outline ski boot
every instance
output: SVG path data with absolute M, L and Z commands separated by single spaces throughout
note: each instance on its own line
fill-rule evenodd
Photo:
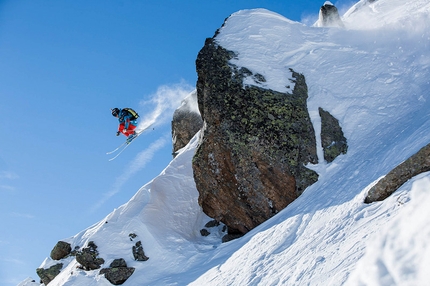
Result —
M 132 140 L 136 138 L 137 135 L 135 131 L 134 133 L 128 136 L 126 141 L 128 145 L 130 143 L 131 143 Z

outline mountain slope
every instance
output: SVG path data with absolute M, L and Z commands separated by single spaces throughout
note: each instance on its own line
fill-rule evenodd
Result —
M 130 201 L 107 216 L 103 221 L 66 240 L 73 246 L 84 246 L 90 241 L 95 241 L 107 267 L 115 258 L 124 258 L 128 266 L 137 268 L 135 272 L 123 285 L 344 285 L 423 285 L 426 281 L 424 274 L 429 265 L 427 241 L 430 237 L 429 214 L 424 206 L 430 198 L 430 174 L 426 173 L 416 177 L 383 202 L 366 205 L 363 201 L 367 191 L 379 178 L 430 142 L 430 84 L 429 79 L 430 5 L 428 1 L 379 0 L 371 4 L 362 0 L 344 15 L 345 29 L 308 27 L 263 9 L 240 11 L 230 16 L 214 39 L 222 46 L 239 54 L 231 63 L 263 75 L 267 80 L 262 87 L 283 91 L 291 68 L 305 76 L 309 92 L 308 106 L 318 139 L 320 131 L 319 106 L 338 118 L 348 142 L 348 152 L 329 164 L 324 163 L 321 145 L 317 140 L 319 165 L 309 166 L 320 174 L 319 181 L 307 189 L 299 198 L 270 220 L 257 227 L 241 238 L 224 244 L 219 243 L 222 233 L 220 228 L 211 229 L 211 235 L 202 238 L 199 231 L 210 218 L 203 214 L 197 203 L 198 194 L 193 179 L 191 162 L 198 138 L 197 134 L 161 174 L 138 191 Z M 77 262 L 71 258 L 64 262 L 63 271 L 48 285 L 112 285 L 96 270 L 87 272 L 76 268 Z M 137 240 L 141 241 L 149 260 L 144 262 L 134 261 L 131 249 Z M 41 266 L 45 268 L 57 263 L 48 258 Z M 129 236 L 132 232 L 138 236 L 132 241 Z M 262 85 L 250 79 L 247 84 Z

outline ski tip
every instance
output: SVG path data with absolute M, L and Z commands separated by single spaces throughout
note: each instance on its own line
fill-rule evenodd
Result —
M 119 154 L 107 160 L 109 161 L 109 162 L 114 160 L 115 159 L 119 156 Z

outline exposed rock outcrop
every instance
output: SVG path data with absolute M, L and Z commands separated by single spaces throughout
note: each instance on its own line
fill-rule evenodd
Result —
M 323 6 L 321 6 L 319 14 L 318 25 L 320 27 L 344 27 L 344 25 L 339 15 L 338 10 L 330 1 L 326 1 Z
M 417 175 L 424 172 L 430 171 L 430 144 L 428 144 L 412 156 L 392 170 L 383 178 L 376 183 L 369 191 L 365 199 L 364 203 L 370 203 L 383 200 L 389 196 L 408 180 Z
M 42 268 L 37 268 L 36 271 L 37 274 L 40 278 L 42 282 L 46 285 L 49 283 L 60 273 L 63 266 L 63 263 L 58 263 L 46 269 Z M 51 251 L 50 256 L 53 260 L 60 260 L 65 258 L 70 255 L 74 255 L 74 254 L 71 250 L 71 246 L 69 243 L 62 241 L 58 241 L 57 243 Z
M 150 258 L 145 255 L 143 247 L 141 241 L 137 241 L 139 242 L 136 242 L 135 246 L 132 247 L 132 251 L 134 259 L 137 261 L 146 261 Z
M 105 268 L 101 269 L 99 273 L 102 275 L 104 274 L 106 279 L 112 284 L 115 285 L 121 285 L 134 273 L 135 269 L 135 268 L 131 267 L 127 267 L 127 265 L 124 259 L 120 258 L 121 259 L 116 259 L 111 263 L 109 268 Z
M 36 271 L 37 274 L 40 278 L 43 283 L 43 284 L 48 285 L 60 272 L 63 266 L 63 264 L 61 263 L 59 263 L 52 266 L 47 269 L 41 268 L 37 268 Z
M 176 156 L 176 152 L 188 144 L 188 143 L 196 133 L 200 130 L 203 125 L 203 121 L 197 107 L 197 94 L 195 90 L 188 97 L 183 100 L 182 104 L 174 113 L 172 123 L 171 122 L 172 128 L 173 156 Z
M 81 264 L 82 268 L 85 270 L 92 270 L 99 269 L 104 262 L 104 259 L 98 257 L 99 254 L 97 250 L 97 245 L 92 241 L 88 242 L 88 247 L 82 249 L 82 250 L 77 252 L 76 257 L 76 261 Z
M 235 54 L 223 48 L 215 43 L 214 39 L 207 39 L 205 45 L 199 53 L 196 63 L 198 76 L 197 87 L 199 110 L 205 122 L 201 135 L 200 142 L 193 160 L 194 177 L 199 194 L 199 203 L 206 214 L 228 226 L 229 234 L 243 234 L 265 221 L 284 208 L 301 194 L 305 188 L 317 181 L 318 175 L 304 166 L 308 163 L 317 163 L 315 135 L 307 109 L 307 87 L 304 76 L 292 70 L 292 79 L 285 79 L 285 85 L 295 84 L 292 94 L 278 92 L 254 86 L 243 86 L 243 77 L 250 76 L 261 82 L 265 80 L 261 74 L 253 74 L 249 69 L 233 66 L 228 62 Z
M 61 241 L 57 241 L 59 242 L 55 245 L 50 254 L 50 257 L 55 260 L 59 260 L 62 259 L 71 254 L 71 246 L 69 243 Z
M 321 140 L 324 154 L 324 158 L 326 162 L 330 163 L 338 156 L 341 154 L 346 154 L 348 149 L 347 140 L 344 136 L 343 132 L 338 120 L 329 113 L 321 108 L 319 108 L 319 112 L 321 119 Z

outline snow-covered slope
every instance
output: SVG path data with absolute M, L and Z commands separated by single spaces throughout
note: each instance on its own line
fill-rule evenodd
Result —
M 245 66 L 254 73 L 260 73 L 267 79 L 266 88 L 283 91 L 291 68 L 305 75 L 309 91 L 308 106 L 318 139 L 320 130 L 318 107 L 322 107 L 338 118 L 348 141 L 348 152 L 329 164 L 324 163 L 319 140 L 317 149 L 321 164 L 310 166 L 320 174 L 319 181 L 307 189 L 298 199 L 277 215 L 239 239 L 224 244 L 220 244 L 221 230 L 216 228 L 209 237 L 202 237 L 199 231 L 210 218 L 204 215 L 197 203 L 198 194 L 193 181 L 191 162 L 197 142 L 196 136 L 159 176 L 140 189 L 128 203 L 118 208 L 97 224 L 68 239 L 73 246 L 95 241 L 107 267 L 115 258 L 124 258 L 129 266 L 137 270 L 123 285 L 407 285 L 427 285 L 426 271 L 430 266 L 430 210 L 426 207 L 430 202 L 430 173 L 424 173 L 410 181 L 385 201 L 366 205 L 362 203 L 367 191 L 379 178 L 430 142 L 430 0 L 379 0 L 371 4 L 362 0 L 344 15 L 345 29 L 308 27 L 263 9 L 240 11 L 232 15 L 221 29 L 215 40 L 225 48 L 238 53 L 238 58 L 231 61 L 236 65 Z M 48 285 L 112 285 L 96 271 L 87 272 L 76 269 L 77 262 L 71 259 L 60 274 Z M 134 261 L 130 248 L 140 239 L 149 260 L 144 262 Z M 55 263 L 48 258 L 40 265 L 45 268 Z M 129 237 L 130 232 L 138 235 L 133 242 Z

